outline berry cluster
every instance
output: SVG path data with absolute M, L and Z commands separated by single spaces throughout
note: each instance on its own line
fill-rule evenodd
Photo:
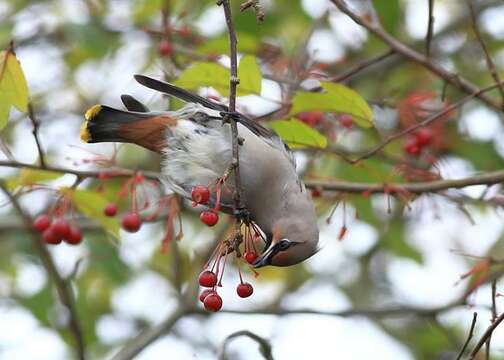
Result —
M 41 214 L 33 221 L 33 228 L 42 234 L 42 238 L 45 243 L 53 245 L 59 244 L 63 241 L 69 244 L 76 245 L 82 242 L 82 234 L 80 229 L 75 225 L 69 223 L 68 221 L 61 217 L 53 219 L 49 214 Z
M 221 297 L 218 293 L 217 288 L 222 286 L 222 280 L 228 256 L 234 252 L 236 256 L 238 272 L 240 281 L 236 288 L 236 292 L 239 297 L 244 298 L 250 297 L 253 293 L 253 286 L 248 282 L 243 281 L 239 259 L 249 265 L 253 264 L 257 258 L 257 253 L 255 249 L 255 242 L 262 239 L 261 235 L 258 229 L 255 225 L 251 224 L 246 227 L 242 242 L 236 244 L 236 239 L 242 239 L 241 235 L 233 240 L 225 240 L 219 244 L 205 267 L 205 270 L 199 275 L 199 286 L 206 288 L 200 293 L 199 300 L 203 303 L 205 310 L 215 312 L 221 309 L 223 302 Z M 238 248 L 243 242 L 243 255 Z M 255 276 L 259 275 L 254 271 Z
M 218 213 L 220 209 L 220 205 L 221 201 L 222 191 L 230 192 L 230 190 L 225 186 L 225 182 L 229 174 L 225 174 L 224 176 L 217 179 L 209 186 L 198 185 L 193 187 L 191 191 L 191 198 L 193 202 L 193 206 L 202 205 L 208 205 L 210 201 L 210 196 L 213 192 L 215 195 L 214 206 L 212 209 L 203 211 L 200 215 L 200 220 L 207 226 L 211 227 L 217 224 L 219 220 L 219 216 Z
M 433 134 L 431 129 L 427 128 L 421 128 L 410 136 L 408 136 L 404 144 L 403 148 L 405 152 L 411 155 L 415 156 L 420 154 L 424 148 L 432 143 L 433 138 Z

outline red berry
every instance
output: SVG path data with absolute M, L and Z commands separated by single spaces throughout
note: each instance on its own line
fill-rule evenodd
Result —
M 193 187 L 191 193 L 191 197 L 193 201 L 197 204 L 207 204 L 209 200 L 210 194 L 208 187 L 199 185 Z
M 104 214 L 109 217 L 112 217 L 116 215 L 118 210 L 117 205 L 114 203 L 109 203 L 104 209 Z
M 82 235 L 81 230 L 76 226 L 71 224 L 68 236 L 63 240 L 69 244 L 75 245 L 78 244 L 82 241 Z
M 219 218 L 218 214 L 216 212 L 212 211 L 205 211 L 200 214 L 200 220 L 205 224 L 210 227 L 216 225 L 219 219 Z
M 323 112 L 318 110 L 313 110 L 315 111 L 303 112 L 302 112 L 296 115 L 297 118 L 311 127 L 313 127 L 317 125 L 322 119 L 324 114 Z
M 321 196 L 321 192 L 320 189 L 316 188 L 312 188 L 311 191 L 311 195 L 313 198 L 317 198 Z
M 206 270 L 201 273 L 199 277 L 199 284 L 204 287 L 210 287 L 208 288 L 214 287 L 217 283 L 217 275 L 213 272 L 209 270 Z
M 42 238 L 47 244 L 51 244 L 55 245 L 61 243 L 62 239 L 62 237 L 55 234 L 51 226 L 50 228 L 46 229 L 42 234 Z
M 182 26 L 184 27 L 180 28 L 179 33 L 181 37 L 187 37 L 191 35 L 192 31 L 190 27 L 188 26 Z
M 207 311 L 209 311 L 216 312 L 220 310 L 222 306 L 222 300 L 221 298 L 216 292 L 205 297 L 204 302 L 204 306 Z
M 166 57 L 168 57 L 172 55 L 173 51 L 173 46 L 171 42 L 167 40 L 162 40 L 159 45 L 159 49 L 158 49 L 161 56 Z
M 257 258 L 258 256 L 256 252 L 254 251 L 248 251 L 244 253 L 244 257 L 246 261 L 250 264 L 253 264 Z
M 353 119 L 350 115 L 346 114 L 342 114 L 340 117 L 340 122 L 343 128 L 348 128 L 352 127 L 353 123 Z
M 419 147 L 427 146 L 431 143 L 433 136 L 432 130 L 428 128 L 420 128 L 415 134 L 416 139 Z
M 40 232 L 44 232 L 47 228 L 48 229 L 51 224 L 51 221 L 49 216 L 45 214 L 42 214 L 35 219 L 33 223 L 33 227 L 36 231 Z
M 411 155 L 417 155 L 421 151 L 421 147 L 420 147 L 416 138 L 412 137 L 407 140 L 403 148 L 405 152 Z
M 70 230 L 70 226 L 69 224 L 66 220 L 62 219 L 56 219 L 52 224 L 50 228 L 54 233 L 57 236 L 61 238 L 59 239 L 67 238 L 69 234 Z
M 138 214 L 136 213 L 130 212 L 125 215 L 122 220 L 121 225 L 122 223 L 122 228 L 128 232 L 133 233 L 137 232 L 140 229 L 142 222 Z
M 199 299 L 203 304 L 205 298 L 209 295 L 212 294 L 217 293 L 212 289 L 206 289 L 200 294 Z
M 253 292 L 253 288 L 251 284 L 249 283 L 239 283 L 236 290 L 239 297 L 245 298 L 251 296 Z

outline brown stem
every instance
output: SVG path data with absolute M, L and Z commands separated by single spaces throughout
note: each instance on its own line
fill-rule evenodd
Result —
M 17 199 L 11 194 L 2 182 L 0 182 L 0 188 L 5 194 L 12 205 L 22 219 L 26 229 L 29 229 L 33 246 L 39 254 L 43 265 L 53 282 L 57 290 L 60 300 L 67 310 L 69 315 L 69 330 L 73 337 L 75 342 L 75 349 L 79 360 L 86 360 L 84 339 L 72 291 L 68 283 L 62 278 L 57 269 L 47 248 L 41 240 L 40 235 L 32 230 L 33 220 L 29 214 L 23 210 Z
M 477 318 L 477 314 L 478 313 L 474 312 L 472 321 L 468 335 L 468 336 L 465 342 L 456 359 L 456 360 L 460 360 L 462 357 L 469 343 L 473 336 L 474 330 L 476 324 Z
M 229 35 L 230 53 L 231 66 L 230 71 L 229 102 L 229 110 L 231 113 L 236 112 L 236 98 L 237 86 L 239 82 L 237 60 L 237 39 L 230 6 L 229 0 L 221 0 L 216 3 L 223 6 L 227 26 Z M 239 136 L 237 122 L 231 116 L 227 116 L 227 120 L 230 121 L 232 137 L 232 164 L 234 172 L 234 176 L 235 188 L 233 197 L 234 201 L 235 210 L 242 209 L 242 192 L 240 176 L 239 159 Z M 238 223 L 236 227 L 240 227 Z
M 490 55 L 487 47 L 483 39 L 478 27 L 477 20 L 477 16 L 476 11 L 474 7 L 473 0 L 467 0 L 468 5 L 470 10 L 471 20 L 472 26 L 477 39 L 480 44 L 485 55 L 486 62 L 490 73 L 494 80 L 499 86 L 498 87 L 500 93 L 503 101 L 502 106 L 503 111 L 504 109 L 504 85 L 501 81 L 497 70 L 493 60 Z
M 343 0 L 331 0 L 332 3 L 341 11 L 350 17 L 353 21 L 362 26 L 379 38 L 397 53 L 401 54 L 408 59 L 419 64 L 437 76 L 441 78 L 463 92 L 473 95 L 488 105 L 499 111 L 502 110 L 501 105 L 491 98 L 483 94 L 477 86 L 456 74 L 449 71 L 438 65 L 422 54 L 418 52 L 399 41 L 384 30 L 378 24 L 369 22 L 368 20 L 352 11 Z
M 38 152 L 40 164 L 42 168 L 45 168 L 46 163 L 45 162 L 45 156 L 42 147 L 38 132 L 40 124 L 35 115 L 32 104 L 30 102 L 28 105 L 28 116 L 31 122 L 32 122 L 33 128 L 32 132 L 35 140 Z
M 428 26 L 426 38 L 426 55 L 428 59 L 431 55 L 430 51 L 431 49 L 431 44 L 433 35 L 434 21 L 435 19 L 433 14 L 434 10 L 434 0 L 428 0 L 429 12 Z
M 470 357 L 471 360 L 474 359 L 481 348 L 486 342 L 489 337 L 491 337 L 491 336 L 493 332 L 504 319 L 504 313 L 502 313 L 487 329 L 478 342 L 472 351 Z

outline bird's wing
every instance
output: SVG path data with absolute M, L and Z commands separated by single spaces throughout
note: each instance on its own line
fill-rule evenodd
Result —
M 123 103 L 128 111 L 141 112 L 149 112 L 149 109 L 142 103 L 138 100 L 132 96 L 127 94 L 124 94 L 120 96 Z
M 142 75 L 133 75 L 137 82 L 149 88 L 178 98 L 189 103 L 198 103 L 207 108 L 221 112 L 228 112 L 229 108 L 225 105 L 216 103 L 198 95 L 163 81 L 152 78 Z M 244 115 L 237 113 L 238 116 L 237 120 L 255 134 L 265 138 L 272 138 L 277 137 L 277 134 L 271 130 L 264 127 L 257 122 L 250 119 Z

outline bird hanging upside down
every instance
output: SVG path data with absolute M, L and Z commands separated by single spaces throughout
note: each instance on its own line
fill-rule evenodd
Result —
M 237 119 L 239 136 L 244 140 L 239 149 L 242 196 L 242 202 L 251 219 L 266 235 L 266 248 L 252 265 L 257 268 L 267 265 L 280 266 L 294 265 L 312 256 L 317 250 L 319 234 L 316 214 L 310 195 L 296 173 L 293 156 L 286 144 L 272 131 L 239 113 L 230 114 L 227 106 L 219 104 L 164 82 L 137 74 L 134 78 L 142 85 L 175 97 L 188 103 L 178 111 L 151 112 L 140 102 L 127 94 L 121 97 L 128 111 L 124 111 L 101 105 L 95 105 L 86 112 L 80 138 L 87 143 L 112 142 L 133 143 L 163 155 L 162 173 L 173 191 L 191 200 L 191 189 L 196 186 L 210 184 L 228 171 L 232 160 L 231 126 L 222 119 L 230 115 Z M 233 200 L 230 194 L 222 193 L 220 210 L 233 215 Z M 228 181 L 231 195 L 234 190 L 232 181 Z

